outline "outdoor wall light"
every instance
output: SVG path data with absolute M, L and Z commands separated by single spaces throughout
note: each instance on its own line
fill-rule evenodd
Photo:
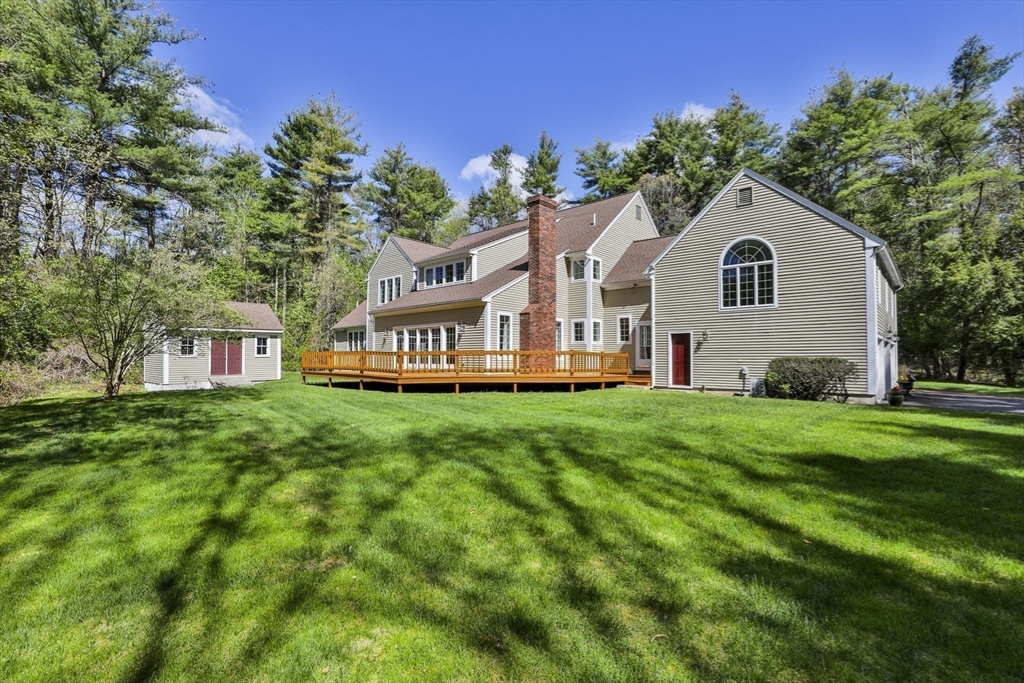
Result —
M 706 329 L 701 331 L 701 341 L 707 341 L 709 337 L 707 330 Z

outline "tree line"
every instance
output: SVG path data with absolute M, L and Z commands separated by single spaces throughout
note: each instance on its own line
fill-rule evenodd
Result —
M 331 324 L 364 297 L 366 270 L 388 234 L 444 245 L 465 233 L 521 219 L 528 194 L 541 193 L 569 202 L 588 202 L 639 188 L 664 235 L 679 231 L 742 166 L 763 173 L 889 241 L 908 286 L 900 298 L 902 353 L 937 376 L 994 370 L 1013 383 L 1024 366 L 1024 208 L 1024 98 L 1019 87 L 1005 104 L 994 103 L 990 87 L 1008 72 L 1017 55 L 999 56 L 976 36 L 964 42 L 949 68 L 949 81 L 927 89 L 897 82 L 891 76 L 862 79 L 840 70 L 811 98 L 786 132 L 736 94 L 707 117 L 668 112 L 654 116 L 650 131 L 625 150 L 601 140 L 574 153 L 585 196 L 571 199 L 559 183 L 562 154 L 545 131 L 521 169 L 509 143 L 489 155 L 493 178 L 461 203 L 437 169 L 412 157 L 401 143 L 381 152 L 363 174 L 356 170 L 371 153 L 356 114 L 334 94 L 313 98 L 287 113 L 260 152 L 239 147 L 222 151 L 200 141 L 220 125 L 198 113 L 189 96 L 204 80 L 154 55 L 154 48 L 193 40 L 164 12 L 135 0 L 0 0 L 0 363 L 28 363 L 45 349 L 72 341 L 105 376 L 111 397 L 159 339 L 230 316 L 211 302 L 234 300 L 269 303 L 285 324 L 284 361 L 294 366 L 302 350 L 328 346 Z

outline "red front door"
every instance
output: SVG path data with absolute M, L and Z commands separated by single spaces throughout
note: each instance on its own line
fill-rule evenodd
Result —
M 241 340 L 215 340 L 211 344 L 211 376 L 230 375 L 242 375 L 242 351 Z
M 691 386 L 691 335 L 687 333 L 673 333 L 671 337 L 671 366 L 672 384 L 678 386 Z

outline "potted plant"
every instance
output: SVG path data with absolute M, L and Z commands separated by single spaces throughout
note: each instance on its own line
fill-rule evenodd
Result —
M 904 396 L 899 385 L 895 385 L 888 393 L 888 401 L 891 406 L 899 407 L 903 405 Z
M 898 378 L 898 385 L 902 394 L 906 396 L 910 395 L 914 385 L 914 376 L 909 372 L 905 374 L 901 372 Z

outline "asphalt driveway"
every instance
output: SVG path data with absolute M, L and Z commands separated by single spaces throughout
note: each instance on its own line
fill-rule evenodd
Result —
M 981 395 L 953 392 L 946 392 L 927 390 L 913 390 L 912 394 L 904 399 L 904 405 L 915 407 L 960 410 L 997 412 L 1024 415 L 1024 398 Z

